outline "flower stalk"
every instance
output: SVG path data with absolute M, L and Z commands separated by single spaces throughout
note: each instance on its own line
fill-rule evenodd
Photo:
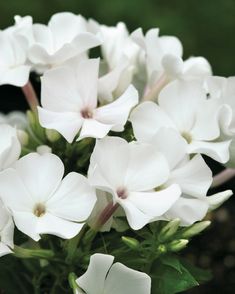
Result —
M 26 85 L 22 87 L 22 90 L 23 92 L 27 102 L 33 112 L 37 113 L 37 106 L 39 106 L 39 101 L 35 91 L 31 82 L 29 80 Z

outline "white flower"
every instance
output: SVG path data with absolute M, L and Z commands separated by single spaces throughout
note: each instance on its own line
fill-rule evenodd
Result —
M 220 133 L 220 128 L 224 127 L 229 110 L 226 105 L 218 105 L 210 99 L 207 99 L 207 94 L 200 81 L 181 81 L 177 80 L 169 84 L 160 92 L 159 96 L 158 105 L 152 102 L 145 102 L 138 106 L 132 113 L 130 117 L 133 126 L 135 137 L 141 141 L 145 141 L 152 137 L 161 127 L 167 127 L 176 129 L 188 144 L 187 151 L 189 154 L 200 153 L 205 154 L 220 162 L 224 163 L 228 161 L 229 157 L 229 148 L 230 140 L 219 141 Z
M 10 215 L 6 209 L 3 205 L 3 204 L 0 199 L 0 257 L 4 255 L 8 254 L 12 252 L 12 250 L 11 250 L 14 246 L 13 240 L 14 226 L 12 219 Z
M 42 79 L 42 108 L 38 108 L 39 112 L 39 120 L 41 125 L 46 128 L 56 130 L 65 137 L 68 142 L 72 142 L 79 133 L 79 139 L 87 137 L 101 138 L 107 135 L 110 130 L 117 131 L 122 131 L 127 120 L 131 109 L 138 103 L 138 94 L 135 88 L 131 86 L 126 90 L 124 94 L 112 103 L 101 107 L 97 107 L 97 91 L 99 64 L 99 59 L 82 60 L 74 70 L 68 67 L 57 68 L 47 72 Z
M 16 129 L 6 124 L 0 124 L 0 135 L 1 133 L 0 140 L 0 171 L 10 166 L 19 158 L 21 151 L 21 146 L 17 136 L 17 132 Z
M 197 154 L 191 158 L 187 154 L 187 142 L 182 138 L 178 132 L 173 129 L 161 128 L 149 141 L 155 148 L 155 149 L 163 154 L 167 160 L 170 170 L 170 174 L 168 179 L 164 186 L 165 187 L 174 184 L 178 184 L 182 191 L 182 195 L 164 215 L 159 218 L 162 219 L 171 220 L 177 218 L 181 219 L 181 225 L 187 226 L 192 224 L 195 222 L 203 219 L 208 211 L 218 203 L 218 207 L 225 200 L 224 197 L 229 197 L 232 195 L 231 191 L 226 191 L 220 194 L 220 196 L 206 196 L 212 182 L 212 172 L 203 159 L 201 155 Z M 221 199 L 221 195 L 225 196 Z M 218 199 L 218 202 L 214 202 Z
M 2 123 L 11 125 L 11 126 L 16 128 L 19 129 L 23 130 L 27 128 L 28 122 L 27 124 L 27 119 L 26 114 L 20 111 L 12 111 L 8 114 L 0 113 L 0 124 Z
M 162 154 L 158 152 L 151 146 L 147 144 L 138 144 L 134 142 L 128 144 L 125 140 L 117 137 L 108 137 L 97 141 L 96 145 L 91 157 L 91 161 L 88 173 L 89 182 L 98 189 L 111 193 L 113 197 L 113 204 L 119 204 L 124 210 L 129 224 L 133 229 L 138 230 L 148 223 L 154 218 L 164 214 L 174 203 L 180 197 L 181 191 L 178 185 L 173 185 L 159 192 L 155 192 L 154 189 L 164 184 L 168 178 L 169 174 L 169 169 L 166 161 Z
M 146 274 L 129 268 L 122 264 L 117 262 L 113 264 L 114 257 L 110 255 L 100 254 L 95 254 L 91 256 L 89 265 L 87 270 L 85 274 L 78 278 L 76 281 L 80 289 L 76 292 L 80 294 L 84 293 L 88 294 L 150 294 L 151 290 L 151 281 L 150 277 Z
M 98 37 L 88 32 L 86 21 L 82 16 L 67 12 L 62 12 L 53 15 L 49 21 L 48 26 L 41 24 L 33 24 L 33 34 L 34 40 L 29 50 L 29 59 L 39 71 L 43 71 L 46 69 L 60 65 L 69 59 L 87 51 L 87 50 L 100 45 L 100 41 Z
M 27 83 L 29 78 L 30 68 L 26 63 L 27 59 L 27 45 L 26 41 L 23 37 L 8 33 L 4 31 L 0 31 L 0 85 L 8 84 L 21 87 Z
M 5 206 L 9 208 L 13 216 L 14 221 L 18 229 L 36 241 L 40 240 L 40 234 L 51 234 L 59 236 L 63 238 L 71 238 L 78 234 L 92 210 L 96 201 L 95 193 L 84 176 L 74 172 L 69 173 L 63 180 L 64 168 L 62 161 L 56 155 L 50 154 L 40 155 L 36 153 L 32 153 L 23 157 L 15 163 L 14 168 L 10 168 L 4 171 L 0 175 L 0 194 Z

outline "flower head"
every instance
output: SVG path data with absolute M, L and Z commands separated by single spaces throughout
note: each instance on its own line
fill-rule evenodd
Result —
M 9 208 L 13 216 L 14 221 L 19 230 L 37 241 L 40 239 L 40 234 L 51 234 L 59 236 L 63 238 L 71 238 L 78 234 L 92 210 L 96 201 L 96 196 L 94 191 L 84 176 L 74 172 L 69 173 L 62 181 L 64 170 L 63 162 L 55 155 L 49 153 L 41 155 L 36 153 L 32 153 L 23 157 L 15 163 L 14 167 L 6 170 L 0 174 L 0 194 L 5 206 Z

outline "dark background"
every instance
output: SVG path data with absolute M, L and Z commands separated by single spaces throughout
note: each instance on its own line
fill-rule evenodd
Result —
M 41 22 L 46 23 L 53 13 L 61 11 L 71 11 L 77 14 L 81 14 L 87 18 L 93 18 L 102 23 L 109 25 L 114 25 L 119 21 L 124 21 L 131 32 L 140 26 L 147 30 L 153 27 L 159 27 L 162 35 L 174 35 L 180 38 L 184 47 L 184 58 L 191 56 L 205 56 L 211 64 L 215 75 L 231 76 L 235 74 L 235 0 L 134 0 L 61 0 L 0 0 L 0 30 L 13 23 L 13 16 L 17 14 L 22 15 L 32 15 L 35 22 Z M 213 220 L 213 224 L 209 230 L 194 240 L 184 254 L 196 264 L 206 268 L 212 268 L 214 279 L 209 283 L 186 293 L 201 294 L 218 294 L 222 293 L 227 294 L 235 293 L 235 199 L 230 199 L 224 206 L 208 217 Z M 0 111 L 7 112 L 14 109 L 25 109 L 26 105 L 19 89 L 3 85 L 0 89 Z M 220 188 L 222 189 L 231 188 L 235 190 L 234 180 Z M 218 165 L 212 164 L 214 174 L 222 168 Z M 32 78 L 35 84 L 35 77 Z

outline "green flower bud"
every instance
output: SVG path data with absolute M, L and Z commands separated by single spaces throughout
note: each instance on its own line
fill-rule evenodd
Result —
M 166 224 L 161 230 L 158 237 L 159 241 L 164 242 L 168 240 L 173 237 L 175 233 L 176 233 L 180 223 L 180 219 L 174 219 Z
M 134 250 L 137 250 L 139 248 L 140 244 L 141 243 L 137 240 L 133 238 L 129 237 L 127 237 L 123 236 L 122 239 L 123 242 L 130 248 Z
M 58 141 L 61 137 L 61 135 L 55 130 L 50 129 L 46 129 L 46 136 L 49 141 L 53 143 L 54 142 Z
M 165 245 L 164 244 L 160 244 L 157 248 L 157 252 L 160 254 L 163 254 L 167 252 L 167 249 Z
M 13 250 L 16 257 L 23 258 L 34 258 L 45 259 L 49 259 L 53 257 L 54 257 L 54 253 L 52 250 L 38 249 L 28 249 L 20 247 L 15 245 Z
M 194 224 L 186 229 L 185 230 L 181 236 L 182 238 L 186 238 L 187 239 L 192 237 L 198 234 L 207 228 L 211 223 L 210 221 L 201 221 L 203 222 L 199 222 Z
M 177 252 L 185 248 L 187 245 L 189 241 L 186 239 L 178 239 L 180 240 L 175 240 L 171 242 L 168 244 L 167 245 L 167 249 L 170 251 Z

